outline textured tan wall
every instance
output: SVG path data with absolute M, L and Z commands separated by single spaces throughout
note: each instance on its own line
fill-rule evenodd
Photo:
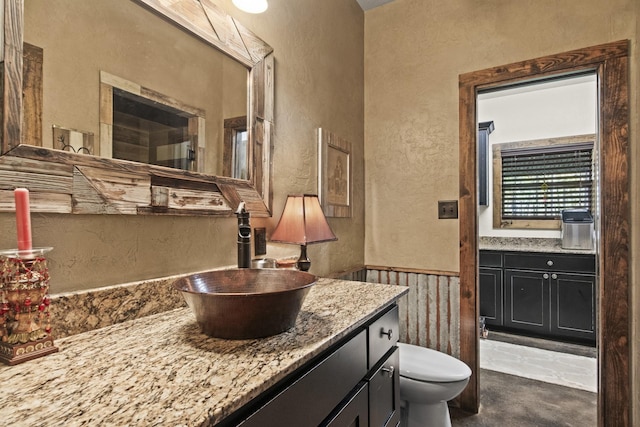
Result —
M 269 2 L 270 6 L 264 15 L 234 14 L 245 24 L 274 47 L 276 54 L 275 103 L 276 125 L 274 137 L 274 189 L 273 218 L 268 221 L 255 221 L 255 224 L 266 224 L 270 230 L 274 227 L 281 214 L 287 194 L 317 193 L 317 145 L 316 128 L 322 127 L 351 142 L 353 163 L 353 218 L 329 218 L 329 222 L 339 241 L 309 245 L 308 254 L 312 262 L 311 271 L 321 274 L 343 270 L 364 263 L 364 155 L 363 151 L 364 115 L 364 14 L 355 0 L 297 0 L 293 2 L 275 0 Z M 299 248 L 291 245 L 269 245 L 269 254 L 277 256 L 299 255 Z M 232 10 L 231 1 L 225 0 L 226 10 Z
M 311 273 L 322 274 L 363 263 L 364 218 L 363 145 L 364 89 L 363 85 L 364 14 L 355 1 L 333 0 L 298 0 L 290 5 L 272 0 L 270 10 L 260 16 L 253 16 L 237 11 L 228 0 L 220 1 L 221 6 L 275 49 L 276 73 L 276 93 L 273 167 L 274 173 L 274 218 L 269 220 L 252 219 L 252 225 L 266 225 L 270 233 L 282 210 L 287 193 L 316 193 L 316 150 L 315 127 L 324 127 L 350 140 L 353 144 L 354 170 L 354 218 L 329 220 L 340 241 L 310 246 L 309 254 L 313 262 Z M 32 214 L 34 246 L 55 246 L 51 256 L 51 293 L 92 288 L 234 264 L 236 260 L 236 217 L 221 219 L 172 217 L 84 216 Z M 0 248 L 12 248 L 16 246 L 14 215 L 0 213 Z M 293 246 L 269 247 L 269 255 L 297 255 L 300 248 Z M 69 18 L 59 25 L 73 21 Z
M 631 168 L 633 180 L 630 197 L 632 205 L 632 329 L 635 424 L 640 425 L 640 316 L 640 267 L 640 218 L 639 183 L 640 140 L 638 136 L 640 109 L 638 94 L 640 86 L 640 50 L 638 46 L 640 3 L 636 0 L 537 1 L 529 2 L 454 0 L 447 2 L 428 0 L 397 0 L 365 14 L 365 125 L 366 227 L 365 260 L 367 264 L 452 271 L 458 271 L 458 221 L 437 219 L 437 200 L 458 199 L 458 74 L 499 65 L 623 39 L 631 39 L 631 112 Z

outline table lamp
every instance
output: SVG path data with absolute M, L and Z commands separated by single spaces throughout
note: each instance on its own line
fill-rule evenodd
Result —
M 308 271 L 311 263 L 307 256 L 306 248 L 307 244 L 338 240 L 332 231 L 324 215 L 317 195 L 304 195 L 289 195 L 286 202 L 282 215 L 271 237 L 272 242 L 299 244 L 301 247 L 301 253 L 297 263 L 298 270 Z

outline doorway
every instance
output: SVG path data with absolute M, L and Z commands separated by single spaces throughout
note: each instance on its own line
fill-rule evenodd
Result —
M 481 322 L 480 363 L 482 373 L 490 370 L 597 393 L 596 344 L 597 282 L 595 231 L 598 224 L 599 183 L 596 171 L 599 164 L 597 129 L 597 75 L 591 72 L 521 83 L 478 93 L 476 104 L 479 130 L 478 159 L 479 298 Z M 595 424 L 597 407 L 587 404 L 582 412 L 590 414 Z M 581 222 L 562 222 L 562 216 L 584 215 Z M 577 240 L 571 232 L 576 227 L 583 232 Z
M 602 254 L 598 260 L 600 276 L 598 286 L 600 307 L 598 319 L 598 425 L 627 426 L 630 422 L 629 335 L 629 208 L 628 143 L 628 40 L 563 53 L 465 74 L 459 76 L 460 112 L 459 136 L 460 202 L 460 349 L 461 359 L 471 367 L 473 372 L 469 385 L 458 400 L 463 410 L 476 413 L 479 408 L 479 344 L 478 255 L 478 235 L 476 179 L 477 173 L 477 114 L 476 95 L 481 91 L 521 82 L 589 71 L 595 72 L 598 78 L 598 131 L 602 162 L 599 169 L 601 181 L 601 198 L 607 201 L 602 207 L 598 253 Z

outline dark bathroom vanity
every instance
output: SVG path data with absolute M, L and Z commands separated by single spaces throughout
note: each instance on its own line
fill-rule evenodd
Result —
M 11 392 L 0 395 L 0 419 L 7 425 L 110 425 L 261 426 L 362 426 L 397 427 L 400 418 L 398 352 L 398 318 L 397 299 L 409 291 L 407 287 L 346 281 L 321 278 L 310 290 L 294 327 L 287 332 L 266 338 L 245 340 L 230 340 L 211 338 L 201 333 L 190 309 L 184 307 L 56 340 L 60 352 L 14 366 L 0 366 L 0 383 L 16 385 Z
M 399 351 L 396 345 L 398 334 L 398 307 L 394 305 L 375 319 L 332 347 L 317 360 L 306 365 L 289 379 L 237 413 L 220 426 L 263 427 L 302 426 L 327 426 L 335 427 L 364 426 L 395 427 L 399 425 L 400 417 L 399 382 Z
M 583 342 L 589 344 L 595 344 L 596 336 L 596 317 L 597 287 L 595 254 L 480 250 L 479 275 L 480 313 L 490 329 L 520 332 L 562 340 Z

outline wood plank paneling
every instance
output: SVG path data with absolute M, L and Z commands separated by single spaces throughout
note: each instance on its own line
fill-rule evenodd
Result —
M 23 114 L 23 26 L 24 0 L 3 0 L 0 4 L 3 9 L 4 24 L 3 53 L 3 60 L 1 64 L 3 97 L 2 108 L 2 130 L 1 153 L 5 153 L 21 143 L 21 130 Z
M 43 89 L 43 49 L 39 47 L 25 43 L 23 45 L 24 53 L 23 62 L 23 123 L 22 142 L 39 146 L 43 146 L 42 123 Z
M 78 214 L 116 214 L 120 213 L 118 209 L 110 204 L 91 183 L 79 170 L 74 169 L 72 198 L 73 204 L 73 213 Z
M 30 212 L 72 213 L 72 202 L 70 194 L 65 194 L 35 191 L 30 191 Z M 13 190 L 0 190 L 0 212 L 11 212 L 15 211 L 15 198 Z
M 251 67 L 274 50 L 254 34 L 248 30 L 214 3 L 208 0 L 193 1 L 189 0 L 135 0 L 171 19 L 186 30 L 212 45 L 222 50 L 235 59 L 247 66 Z
M 120 213 L 125 214 L 137 214 L 137 206 L 149 206 L 151 203 L 151 197 L 150 193 L 151 183 L 150 177 L 144 175 L 124 172 L 120 171 L 107 171 L 104 169 L 85 166 L 77 166 L 76 168 L 91 184 L 109 203 L 113 207 Z
M 11 151 L 11 155 L 0 156 L 0 189 L 12 190 L 18 186 L 23 186 L 35 191 L 70 195 L 72 202 L 72 213 L 83 214 L 143 214 L 158 215 L 162 214 L 199 216 L 203 215 L 230 216 L 241 201 L 245 201 L 253 217 L 270 216 L 269 212 L 263 200 L 249 181 L 223 177 L 218 177 L 187 171 L 114 159 L 109 159 L 57 150 L 21 145 Z M 152 204 L 152 187 L 167 187 L 166 197 L 160 201 L 162 190 L 156 189 L 155 204 Z M 52 198 L 51 212 L 61 212 L 58 199 Z M 41 212 L 46 212 L 46 206 L 42 205 Z M 0 204 L 0 212 L 4 209 Z
M 152 206 L 157 207 L 162 207 L 170 209 L 201 210 L 212 212 L 222 212 L 230 214 L 232 210 L 220 193 L 215 193 L 211 191 L 205 191 L 156 186 L 152 186 Z

